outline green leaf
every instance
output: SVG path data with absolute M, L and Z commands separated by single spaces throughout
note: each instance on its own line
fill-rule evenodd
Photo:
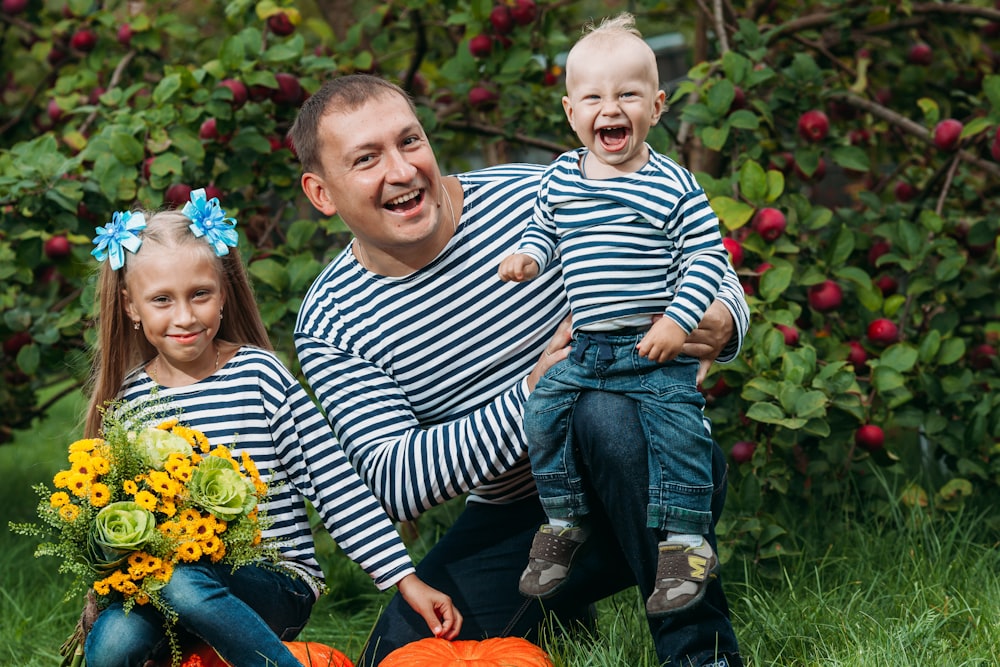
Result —
M 299 250 L 305 247 L 308 242 L 314 237 L 318 230 L 316 223 L 310 220 L 298 220 L 291 225 L 287 234 L 287 241 L 290 248 L 294 250 Z
M 912 370 L 918 359 L 918 350 L 906 343 L 900 343 L 888 347 L 880 356 L 878 362 L 880 368 L 886 366 L 902 373 Z
M 775 266 L 763 273 L 760 278 L 759 283 L 759 294 L 760 298 L 769 303 L 774 301 L 782 295 L 791 284 L 794 272 L 793 266 Z
M 272 259 L 265 259 L 251 263 L 249 269 L 250 274 L 255 278 L 268 285 L 278 291 L 282 291 L 286 289 L 289 282 L 289 278 L 284 266 Z
M 879 366 L 873 371 L 872 378 L 872 385 L 880 392 L 886 393 L 905 386 L 905 377 L 897 371 L 887 366 Z
M 948 338 L 941 345 L 937 360 L 938 365 L 945 366 L 953 364 L 964 357 L 966 353 L 966 345 L 964 340 L 959 338 Z
M 795 416 L 808 419 L 825 416 L 826 414 L 826 408 L 829 402 L 828 398 L 825 393 L 818 391 L 806 391 L 799 394 L 794 403 L 793 413 Z
M 740 191 L 743 196 L 755 204 L 763 203 L 768 193 L 768 185 L 766 173 L 758 162 L 751 160 L 747 160 L 740 169 L 739 174 L 739 179 Z
M 709 89 L 706 96 L 706 104 L 710 112 L 717 117 L 725 116 L 728 112 L 735 97 L 735 89 L 732 83 L 728 80 L 724 79 L 719 79 Z
M 721 63 L 723 71 L 727 79 L 735 85 L 741 85 L 745 78 L 748 72 L 752 70 L 753 63 L 747 58 L 733 50 L 729 50 L 723 55 Z
M 681 114 L 682 120 L 697 126 L 701 126 L 712 125 L 718 118 L 709 111 L 708 107 L 700 103 L 693 103 L 685 106 Z
M 160 106 L 168 102 L 181 87 L 181 77 L 177 74 L 171 74 L 161 79 L 154 90 L 152 97 L 155 104 Z
M 729 197 L 723 196 L 715 197 L 710 200 L 710 205 L 724 226 L 729 230 L 735 230 L 745 225 L 752 217 L 754 213 L 754 207 Z
M 941 347 L 941 333 L 932 329 L 924 336 L 920 343 L 918 351 L 919 361 L 922 363 L 929 363 L 934 359 Z
M 27 375 L 34 375 L 38 370 L 40 363 L 40 350 L 39 346 L 33 343 L 29 343 L 21 348 L 17 353 L 16 362 L 19 368 Z
M 777 200 L 783 194 L 785 185 L 785 178 L 783 172 L 776 170 L 767 170 L 768 193 L 766 199 L 766 203 L 771 203 Z
M 865 172 L 869 171 L 871 166 L 867 153 L 859 147 L 855 146 L 839 146 L 832 153 L 832 160 L 838 165 L 847 169 L 860 172 Z
M 760 122 L 758 116 L 746 109 L 737 109 L 728 116 L 728 122 L 731 127 L 743 130 L 754 131 L 760 128 Z
M 727 124 L 722 125 L 724 126 L 718 128 L 714 127 L 703 127 L 698 130 L 704 146 L 710 150 L 719 151 L 724 147 L 729 134 L 729 128 Z
M 747 417 L 757 422 L 776 424 L 785 419 L 785 412 L 779 407 L 771 403 L 762 402 L 758 402 L 752 404 L 747 411 Z
M 954 255 L 940 261 L 936 267 L 934 272 L 936 280 L 940 283 L 946 283 L 958 278 L 966 264 L 966 258 L 962 255 Z
M 983 83 L 983 90 L 989 100 L 994 112 L 1000 112 L 1000 75 L 996 74 L 992 74 L 985 77 Z
M 244 59 L 244 45 L 242 39 L 238 36 L 231 36 L 224 41 L 219 55 L 219 60 L 226 71 L 232 72 L 239 71 L 242 67 Z

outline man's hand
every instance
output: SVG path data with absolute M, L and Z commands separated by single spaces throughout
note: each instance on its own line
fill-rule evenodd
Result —
M 735 330 L 735 324 L 732 314 L 722 301 L 716 300 L 710 306 L 696 329 L 689 334 L 685 343 L 682 348 L 682 353 L 702 360 L 697 378 L 699 384 L 705 379 L 712 363 L 731 340 Z
M 568 355 L 571 336 L 571 315 L 568 315 L 560 324 L 547 345 L 545 350 L 528 377 L 528 390 L 532 392 L 538 381 L 547 370 L 560 361 L 564 360 Z

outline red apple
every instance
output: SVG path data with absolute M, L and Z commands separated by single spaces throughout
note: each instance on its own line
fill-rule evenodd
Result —
M 818 142 L 823 140 L 827 136 L 829 129 L 829 120 L 826 114 L 820 110 L 811 110 L 802 114 L 799 118 L 797 128 L 801 137 L 811 142 Z
M 717 376 L 713 385 L 705 391 L 706 395 L 712 398 L 721 398 L 731 393 L 732 389 L 726 382 L 724 376 L 720 375 Z
M 745 91 L 740 86 L 734 86 L 734 98 L 728 111 L 729 114 L 737 110 L 747 108 Z
M 278 84 L 278 89 L 271 90 L 271 99 L 276 105 L 297 106 L 304 100 L 305 95 L 304 91 L 297 77 L 291 74 L 285 73 L 274 74 Z
M 46 112 L 50 120 L 54 123 L 58 122 L 63 117 L 63 111 L 56 100 L 53 97 L 47 104 Z
M 876 425 L 870 424 L 866 424 L 857 429 L 855 433 L 855 441 L 858 446 L 868 451 L 875 451 L 881 449 L 884 445 L 884 433 L 882 428 Z
M 744 252 L 740 243 L 731 237 L 726 237 L 722 239 L 722 241 L 730 256 L 731 263 L 734 268 L 737 268 L 741 266 L 744 258 Z
M 9 15 L 16 15 L 22 13 L 27 7 L 29 3 L 29 0 L 3 0 L 0 8 L 5 13 Z
M 500 4 L 493 7 L 489 17 L 490 22 L 497 34 L 504 35 L 510 33 L 514 27 L 514 21 L 509 7 L 504 4 Z
M 883 274 L 875 280 L 875 284 L 880 290 L 884 296 L 894 293 L 898 288 L 898 283 L 895 278 L 887 274 Z
M 958 147 L 962 131 L 964 126 L 961 122 L 955 119 L 950 118 L 940 121 L 936 126 L 933 133 L 933 143 L 939 150 L 946 151 L 950 151 L 954 150 Z
M 756 448 L 756 443 L 749 441 L 738 441 L 732 445 L 730 452 L 731 457 L 735 463 L 745 463 L 750 461 Z
M 246 85 L 241 81 L 234 79 L 224 79 L 217 85 L 229 89 L 232 93 L 232 107 L 239 108 L 245 104 L 248 98 L 248 90 Z
M 201 125 L 199 131 L 199 137 L 204 140 L 214 140 L 218 137 L 217 120 L 214 118 L 207 118 Z
M 867 336 L 873 343 L 882 346 L 887 346 L 897 341 L 899 334 L 898 328 L 896 324 L 887 318 L 877 318 L 870 323 L 867 328 Z
M 178 183 L 168 187 L 164 195 L 164 202 L 174 207 L 179 208 L 189 201 L 192 190 L 192 186 L 182 183 Z
M 994 138 L 991 144 L 990 151 L 992 158 L 1000 163 L 1000 127 L 998 127 L 995 134 Z
M 829 279 L 822 282 L 809 288 L 808 293 L 808 299 L 811 307 L 820 312 L 827 312 L 838 309 L 842 303 L 842 288 L 834 281 Z
M 143 160 L 142 167 L 142 171 L 144 178 L 148 181 L 151 175 L 151 168 L 154 158 L 152 157 L 148 157 Z
M 977 370 L 985 370 L 991 368 L 993 362 L 997 357 L 997 349 L 988 343 L 981 343 L 972 348 L 969 354 L 969 362 L 972 367 Z
M 933 60 L 933 52 L 930 46 L 925 43 L 916 43 L 911 46 L 907 53 L 907 61 L 912 64 L 923 66 L 928 66 L 932 64 Z
M 485 85 L 478 85 L 471 89 L 468 96 L 468 101 L 472 107 L 483 110 L 489 110 L 495 108 L 498 98 L 497 93 L 491 88 Z
M 878 240 L 873 243 L 868 252 L 868 263 L 873 267 L 877 265 L 878 258 L 886 254 L 891 250 L 891 246 L 889 242 L 884 240 Z
M 761 237 L 767 241 L 773 242 L 784 233 L 786 226 L 786 220 L 785 216 L 779 209 L 773 208 L 762 208 L 755 215 L 752 222 L 752 227 Z
M 118 28 L 116 36 L 118 42 L 125 47 L 129 47 L 132 39 L 133 33 L 132 27 L 128 23 L 124 23 Z
M 267 20 L 267 25 L 271 32 L 279 36 L 286 36 L 291 34 L 295 31 L 295 26 L 285 12 L 278 12 L 269 16 Z
M 847 357 L 847 361 L 853 365 L 856 371 L 861 369 L 865 364 L 867 360 L 867 352 L 859 341 L 849 341 L 848 343 L 850 350 Z
M 470 39 L 468 47 L 471 54 L 476 58 L 482 58 L 488 56 L 492 50 L 493 41 L 487 34 L 479 34 Z
M 97 36 L 93 31 L 88 28 L 82 28 L 74 33 L 71 37 L 70 42 L 70 46 L 75 49 L 84 52 L 89 52 L 93 50 L 96 45 L 97 40 Z
M 44 252 L 47 257 L 52 260 L 60 260 L 69 256 L 71 251 L 71 245 L 68 239 L 65 235 L 54 235 L 47 240 L 44 244 Z
M 210 184 L 205 187 L 205 194 L 206 200 L 210 201 L 214 198 L 222 200 L 223 194 L 221 190 L 214 184 Z
M 534 0 L 517 0 L 511 9 L 511 14 L 514 20 L 518 25 L 523 26 L 530 24 L 535 20 L 537 13 L 537 7 Z
M 894 194 L 897 201 L 903 203 L 911 201 L 917 194 L 917 189 L 909 183 L 905 181 L 899 181 L 894 188 Z
M 775 328 L 781 332 L 784 338 L 785 344 L 788 346 L 792 346 L 797 344 L 799 340 L 799 332 L 796 327 L 779 324 L 775 324 Z
M 3 344 L 3 348 L 5 353 L 12 357 L 16 356 L 22 347 L 32 342 L 32 339 L 28 331 L 20 331 L 12 334 Z
M 858 128 L 848 131 L 848 137 L 849 142 L 853 145 L 866 145 L 870 142 L 871 134 L 867 128 Z

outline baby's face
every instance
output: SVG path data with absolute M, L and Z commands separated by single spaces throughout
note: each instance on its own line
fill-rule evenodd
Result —
M 665 93 L 659 90 L 655 59 L 650 49 L 640 38 L 622 34 L 613 38 L 586 39 L 575 46 L 567 61 L 567 94 L 563 99 L 563 105 L 571 126 L 599 164 L 587 160 L 586 169 L 587 177 L 604 178 L 620 173 L 631 173 L 642 167 L 649 158 L 644 143 L 651 127 L 658 121 L 663 108 Z

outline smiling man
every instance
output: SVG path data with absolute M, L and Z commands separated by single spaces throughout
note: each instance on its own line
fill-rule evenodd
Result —
M 588 622 L 591 603 L 637 583 L 648 596 L 656 571 L 656 535 L 645 528 L 646 448 L 635 404 L 626 397 L 600 392 L 586 392 L 578 401 L 572 422 L 596 503 L 588 549 L 577 557 L 571 578 L 558 594 L 542 603 L 519 595 L 518 583 L 536 527 L 544 518 L 526 458 L 522 420 L 524 403 L 543 373 L 568 355 L 568 311 L 558 260 L 527 283 L 501 282 L 495 266 L 515 245 L 531 213 L 543 168 L 539 165 L 504 165 L 444 178 L 410 100 L 398 87 L 370 75 L 354 75 L 327 81 L 303 106 L 290 135 L 303 166 L 302 188 L 313 205 L 325 215 L 339 214 L 356 238 L 321 273 L 303 300 L 294 337 L 302 369 L 353 465 L 394 519 L 408 520 L 445 501 L 468 493 L 465 509 L 417 567 L 425 582 L 451 595 L 464 617 L 463 640 L 510 635 L 534 637 L 547 612 L 555 613 L 567 628 L 577 620 Z M 649 621 L 659 657 L 675 664 L 741 664 L 721 585 L 713 579 L 701 604 L 680 616 Z M 683 350 L 700 358 L 730 358 L 738 352 L 749 316 L 739 282 L 730 268 L 719 296 Z M 373 631 L 362 663 L 371 667 L 394 648 L 430 635 L 398 596 L 391 601 Z M 713 514 L 717 518 L 725 496 L 725 464 L 720 448 L 713 445 Z

